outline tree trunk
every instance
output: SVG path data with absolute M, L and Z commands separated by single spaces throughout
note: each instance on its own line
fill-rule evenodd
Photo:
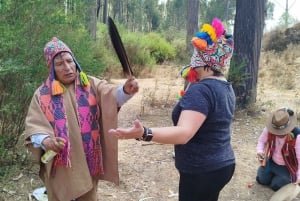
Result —
M 108 1 L 106 0 L 104 0 L 103 9 L 103 23 L 106 24 L 108 15 Z
M 233 84 L 237 99 L 237 106 L 244 108 L 250 104 L 256 102 L 257 90 L 257 83 L 258 73 L 260 54 L 264 23 L 265 8 L 266 0 L 236 0 L 236 12 L 234 28 L 234 33 L 235 47 L 232 61 L 231 62 L 231 66 L 229 72 L 229 79 Z
M 96 40 L 97 23 L 97 0 L 92 0 L 91 3 L 92 1 L 91 11 L 92 9 L 91 15 L 92 15 L 91 17 L 90 32 L 93 40 Z
M 187 52 L 190 54 L 192 54 L 193 50 L 193 48 L 191 44 L 191 40 L 195 33 L 199 30 L 198 23 L 199 4 L 199 0 L 188 0 L 187 3 L 187 37 L 186 35 Z
M 96 36 L 97 20 L 97 0 L 87 0 L 86 2 L 87 8 L 86 13 L 86 17 L 85 22 L 92 39 L 95 40 L 96 40 Z

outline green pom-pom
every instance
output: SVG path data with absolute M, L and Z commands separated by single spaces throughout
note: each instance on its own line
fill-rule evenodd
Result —
M 85 86 L 89 86 L 90 84 L 87 76 L 82 70 L 80 73 L 80 77 L 81 83 Z

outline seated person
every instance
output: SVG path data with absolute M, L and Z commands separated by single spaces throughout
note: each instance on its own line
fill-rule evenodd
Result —
M 297 135 L 300 133 L 300 129 L 296 125 L 297 121 L 297 117 L 295 113 L 291 109 L 287 108 L 280 108 L 271 114 L 269 118 L 267 119 L 266 126 L 263 131 L 258 140 L 257 149 L 257 155 L 261 165 L 258 170 L 256 180 L 259 184 L 266 185 L 275 191 L 276 191 L 285 185 L 292 182 L 300 184 L 300 170 L 298 161 L 300 160 L 300 141 Z

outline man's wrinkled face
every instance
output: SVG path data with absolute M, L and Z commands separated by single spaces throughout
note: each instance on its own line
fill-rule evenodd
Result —
M 76 65 L 70 53 L 68 52 L 63 52 L 57 55 L 56 55 L 53 61 L 54 63 L 54 68 L 57 80 L 64 84 L 70 84 L 75 80 L 76 76 Z

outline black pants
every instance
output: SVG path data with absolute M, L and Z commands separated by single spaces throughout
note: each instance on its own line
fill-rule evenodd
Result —
M 235 168 L 235 164 L 210 172 L 208 172 L 201 174 L 188 174 L 180 172 L 179 191 L 179 201 L 217 201 L 219 196 L 220 192 L 223 188 L 231 179 L 233 175 Z

